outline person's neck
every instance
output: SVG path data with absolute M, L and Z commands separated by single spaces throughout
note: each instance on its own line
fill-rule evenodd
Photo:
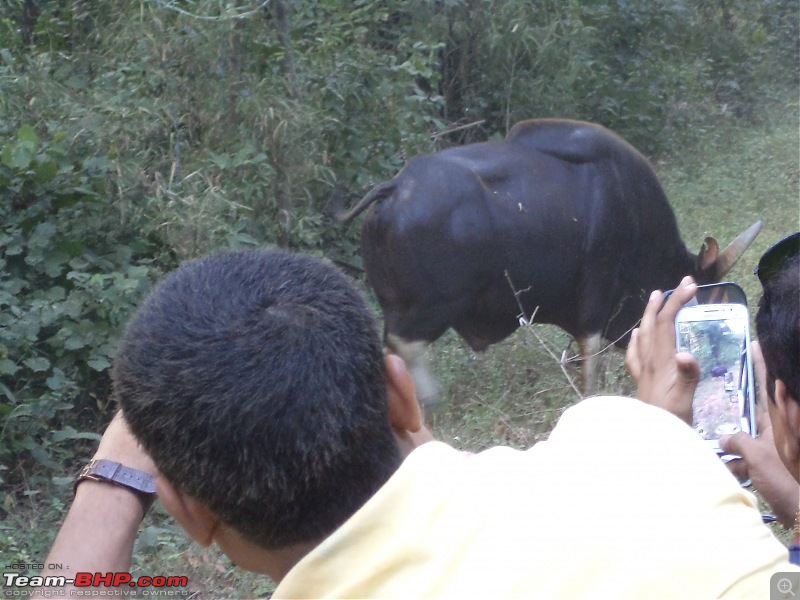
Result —
M 316 541 L 303 544 L 298 544 L 287 548 L 283 548 L 279 550 L 267 551 L 268 556 L 264 556 L 265 573 L 274 581 L 278 584 L 298 562 L 319 545 L 320 541 Z
M 275 550 L 265 549 L 245 539 L 239 534 L 231 529 L 222 526 L 215 536 L 215 542 L 236 565 L 246 570 L 267 575 L 278 584 L 297 563 L 317 546 L 322 540 L 299 544 Z M 436 438 L 423 426 L 417 432 L 394 432 L 403 461 L 416 448 Z
M 214 538 L 215 543 L 229 558 L 236 566 L 249 571 L 267 575 L 278 584 L 296 564 L 319 544 L 321 540 L 297 544 L 279 549 L 266 549 L 246 539 L 234 530 L 223 525 L 218 530 Z
M 423 425 L 419 430 L 414 432 L 406 431 L 399 432 L 395 431 L 395 437 L 403 460 L 414 450 L 420 446 L 431 441 L 435 441 L 433 434 Z

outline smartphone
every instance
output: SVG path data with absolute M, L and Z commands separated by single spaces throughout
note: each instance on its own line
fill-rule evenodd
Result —
M 754 383 L 750 347 L 750 325 L 749 312 L 746 305 L 738 302 L 698 303 L 682 307 L 675 319 L 677 350 L 690 352 L 698 361 L 700 369 L 700 380 L 693 399 L 693 428 L 717 453 L 722 454 L 718 441 L 721 435 L 743 432 L 756 436 Z

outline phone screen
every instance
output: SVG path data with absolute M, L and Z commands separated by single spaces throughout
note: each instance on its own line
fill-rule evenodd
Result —
M 678 351 L 689 351 L 698 361 L 700 369 L 700 379 L 693 401 L 693 428 L 718 451 L 719 447 L 717 441 L 720 436 L 742 431 L 755 436 L 754 419 L 754 391 L 749 346 L 749 316 L 746 305 L 738 304 L 702 304 L 683 307 L 676 318 L 676 334 Z

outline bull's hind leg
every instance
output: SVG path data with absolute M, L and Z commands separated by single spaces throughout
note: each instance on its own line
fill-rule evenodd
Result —
M 425 353 L 428 343 L 424 341 L 408 341 L 396 335 L 388 334 L 385 339 L 391 351 L 399 355 L 405 362 L 414 382 L 418 401 L 425 413 L 431 410 L 440 402 L 440 388 L 430 369 Z
M 585 397 L 593 394 L 595 390 L 597 381 L 597 373 L 598 357 L 601 347 L 602 338 L 599 333 L 583 336 L 578 338 L 579 350 L 581 361 L 581 394 Z

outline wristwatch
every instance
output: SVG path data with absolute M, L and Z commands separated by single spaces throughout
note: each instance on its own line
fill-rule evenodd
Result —
M 74 487 L 75 491 L 80 483 L 87 480 L 105 482 L 125 488 L 134 494 L 141 503 L 145 515 L 155 499 L 156 490 L 154 477 L 142 471 L 125 466 L 120 463 L 105 459 L 93 459 L 80 471 L 75 481 Z

